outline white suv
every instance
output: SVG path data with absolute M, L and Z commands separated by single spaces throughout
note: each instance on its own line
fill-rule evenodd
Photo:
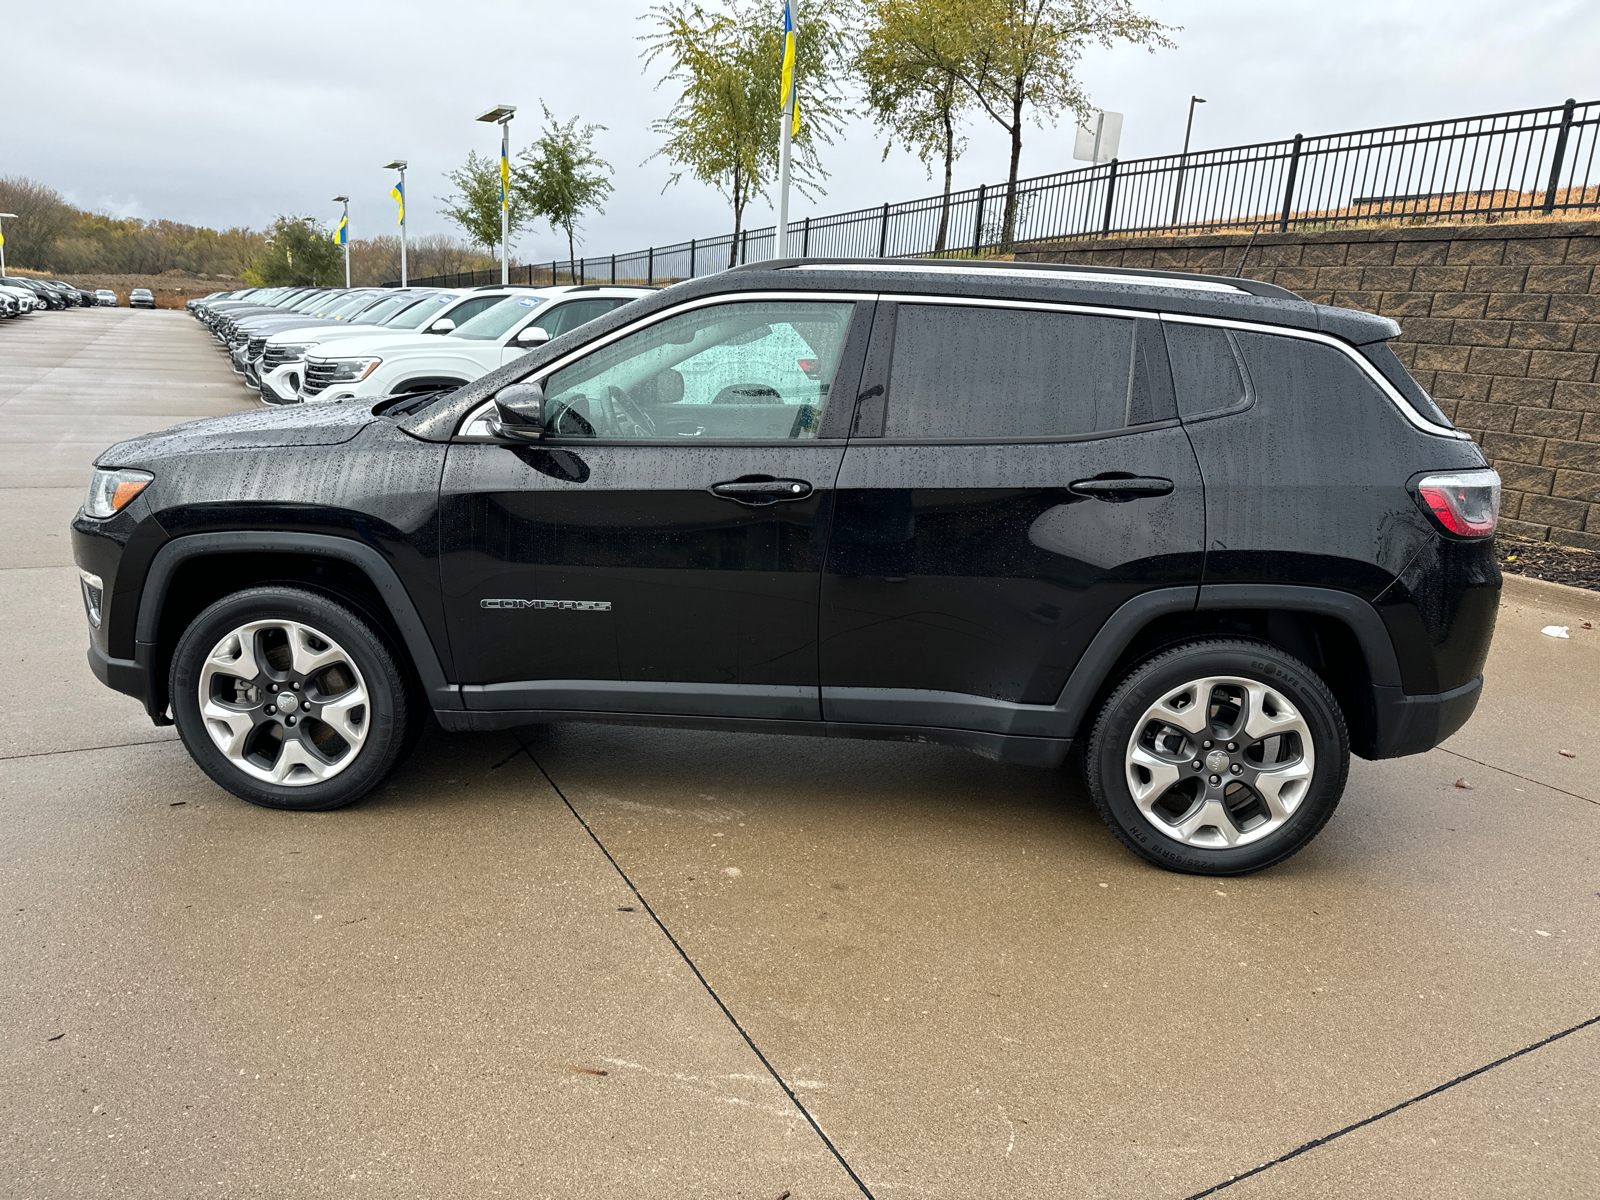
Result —
M 433 336 L 352 338 L 341 341 L 330 353 L 314 353 L 308 356 L 299 395 L 304 402 L 327 402 L 456 387 L 473 380 L 527 353 L 533 348 L 656 289 L 595 285 L 577 285 L 545 288 L 508 289 L 509 295 L 440 338 Z
M 257 367 L 262 402 L 269 404 L 297 403 L 308 353 L 328 354 L 332 348 L 329 344 L 352 339 L 390 338 L 394 336 L 442 335 L 496 304 L 517 289 L 488 288 L 406 291 L 384 300 L 348 323 L 325 323 L 275 330 L 265 341 Z

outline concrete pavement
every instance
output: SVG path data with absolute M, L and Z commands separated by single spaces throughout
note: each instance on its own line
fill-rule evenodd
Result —
M 255 809 L 215 789 L 172 738 L 90 677 L 65 522 L 79 502 L 93 455 L 116 437 L 252 403 L 202 331 L 180 314 L 83 310 L 0 325 L 0 468 L 12 519 L 0 553 L 0 863 L 0 1080 L 0 1197 L 462 1196 L 1032 1197 L 1275 1196 L 1585 1196 L 1600 1193 L 1595 1026 L 1547 1040 L 1597 1016 L 1597 685 L 1600 596 L 1510 579 L 1480 714 L 1443 748 L 1411 760 L 1355 764 L 1342 808 L 1310 849 L 1266 874 L 1218 882 L 1153 871 L 1121 850 L 1069 773 L 1006 768 L 946 748 L 562 725 L 493 735 L 431 736 L 382 791 L 342 813 L 292 814 Z

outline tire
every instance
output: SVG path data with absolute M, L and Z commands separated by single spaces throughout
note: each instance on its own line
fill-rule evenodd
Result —
M 323 596 L 289 587 L 259 587 L 232 594 L 206 608 L 185 630 L 175 649 L 169 680 L 175 726 L 193 759 L 220 787 L 256 805 L 302 811 L 324 811 L 350 804 L 375 787 L 395 765 L 421 723 L 407 693 L 405 677 L 382 639 L 359 617 Z
M 1085 779 L 1101 818 L 1124 845 L 1149 863 L 1175 872 L 1219 876 L 1246 874 L 1280 863 L 1308 844 L 1330 818 L 1345 788 L 1350 744 L 1343 713 L 1323 680 L 1305 664 L 1269 644 L 1241 639 L 1205 639 L 1165 650 L 1135 667 L 1112 692 L 1098 714 L 1085 756 Z M 1209 698 L 1205 710 L 1197 707 L 1202 693 Z

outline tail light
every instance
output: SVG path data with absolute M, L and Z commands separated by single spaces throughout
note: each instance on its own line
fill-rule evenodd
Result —
M 1492 468 L 1426 475 L 1415 483 L 1417 501 L 1444 531 L 1460 537 L 1473 538 L 1490 537 L 1495 531 L 1499 514 L 1501 479 Z

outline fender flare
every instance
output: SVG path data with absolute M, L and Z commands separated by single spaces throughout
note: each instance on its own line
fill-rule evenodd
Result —
M 1398 690 L 1402 684 L 1398 661 L 1390 635 L 1375 607 L 1360 597 L 1330 588 L 1276 584 L 1215 584 L 1158 589 L 1133 597 L 1112 613 L 1080 658 L 1054 707 L 1061 716 L 1059 728 L 1069 732 L 1080 727 L 1090 704 L 1114 665 L 1140 630 L 1154 618 L 1177 612 L 1228 609 L 1279 609 L 1328 616 L 1341 620 L 1353 632 L 1364 654 L 1372 686 Z
M 248 551 L 309 554 L 344 561 L 359 568 L 376 588 L 402 638 L 426 692 L 430 706 L 435 709 L 462 709 L 459 689 L 447 680 L 438 653 L 409 595 L 389 562 L 373 547 L 351 539 L 321 534 L 259 531 L 234 531 L 185 535 L 169 541 L 155 554 L 141 590 L 135 629 L 135 660 L 152 661 L 165 600 L 177 568 L 191 559 L 207 555 Z

